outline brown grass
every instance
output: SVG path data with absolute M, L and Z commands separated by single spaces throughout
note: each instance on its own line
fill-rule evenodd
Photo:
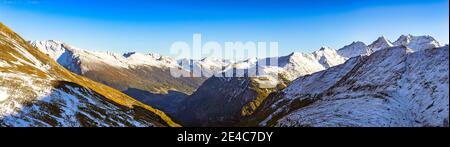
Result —
M 128 96 L 117 90 L 97 82 L 95 82 L 89 79 L 75 74 L 67 70 L 54 61 L 49 57 L 32 46 L 18 35 L 10 29 L 1 23 L 0 24 L 0 31 L 5 33 L 16 41 L 36 58 L 43 63 L 46 63 L 50 65 L 51 69 L 49 70 L 49 74 L 57 76 L 58 80 L 72 82 L 94 91 L 98 93 L 112 101 L 118 104 L 128 107 L 128 108 L 141 107 L 158 115 L 169 126 L 174 127 L 178 127 L 182 126 L 176 123 L 169 117 L 163 112 L 159 110 L 144 104 Z M 17 61 L 12 55 L 22 59 L 29 62 L 29 60 L 27 59 L 18 52 L 12 48 L 12 43 L 8 43 L 5 45 L 0 43 L 0 59 L 6 61 Z M 31 74 L 36 75 L 43 78 L 48 74 L 40 70 L 27 65 L 22 66 L 18 66 L 13 69 L 4 69 L 0 68 L 0 72 L 4 72 L 8 71 L 13 72 L 19 72 L 27 74 Z M 0 35 L 1 39 L 3 39 L 4 35 Z

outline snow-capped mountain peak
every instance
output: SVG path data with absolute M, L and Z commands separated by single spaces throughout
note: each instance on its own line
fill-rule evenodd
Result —
M 327 68 L 341 64 L 344 62 L 345 62 L 345 58 L 338 54 L 336 50 L 333 49 L 328 47 L 321 47 L 319 50 L 312 53 L 315 56 L 316 60 L 326 68 Z
M 367 47 L 370 49 L 371 53 L 375 52 L 379 50 L 395 46 L 384 36 L 383 36 L 379 37 L 379 38 Z
M 345 46 L 337 51 L 342 56 L 346 58 L 349 58 L 365 54 L 369 54 L 368 46 L 364 43 L 360 41 L 355 41 L 357 42 L 353 42 L 349 45 Z
M 410 42 L 412 37 L 414 37 L 410 34 L 406 35 L 401 35 L 393 44 L 397 46 L 402 45 L 406 45 Z
M 401 35 L 393 44 L 396 46 L 404 45 L 405 46 L 414 50 L 414 51 L 418 51 L 431 48 L 441 47 L 440 43 L 431 36 L 427 35 L 421 36 L 414 36 L 410 34 L 406 35 Z
M 46 54 L 50 56 L 51 58 L 56 59 L 64 53 L 67 49 L 66 47 L 67 45 L 60 41 L 54 40 L 49 40 L 47 41 L 30 41 L 29 43 L 38 48 L 42 48 Z

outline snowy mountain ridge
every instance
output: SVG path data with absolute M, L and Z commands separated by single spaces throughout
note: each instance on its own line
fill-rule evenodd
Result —
M 425 49 L 416 52 L 404 46 L 399 46 L 377 51 L 369 56 L 361 56 L 352 58 L 343 64 L 311 75 L 298 78 L 281 93 L 281 98 L 269 106 L 275 111 L 259 124 L 261 125 L 290 126 L 448 126 L 448 96 L 448 46 Z
M 86 63 L 101 63 L 123 68 L 131 68 L 137 66 L 153 66 L 162 68 L 166 68 L 175 67 L 178 65 L 176 61 L 169 57 L 159 55 L 154 53 L 148 54 L 143 54 L 134 52 L 126 53 L 122 55 L 116 53 L 106 52 L 90 51 L 78 48 L 59 41 L 51 40 L 46 41 L 32 41 L 29 43 L 36 47 L 48 55 L 62 65 L 70 66 L 70 64 L 75 65 L 82 61 Z M 79 61 L 73 61 L 77 59 Z
M 428 35 L 419 36 L 415 36 L 408 34 L 410 35 L 402 35 L 394 42 L 393 43 L 383 36 L 380 37 L 369 45 L 367 45 L 362 42 L 358 41 L 351 44 L 340 49 L 338 49 L 339 54 L 343 56 L 344 57 L 349 58 L 354 57 L 360 55 L 369 55 L 374 52 L 382 49 L 391 47 L 400 46 L 406 46 L 411 49 L 415 51 L 432 48 L 441 47 L 443 46 L 437 40 L 432 37 Z
M 239 69 L 255 67 L 258 61 L 270 59 L 268 58 L 261 58 L 263 59 L 251 58 L 243 61 L 231 62 L 220 59 L 208 57 L 201 60 L 180 59 L 178 61 L 174 58 L 153 53 L 145 54 L 134 52 L 126 53 L 122 55 L 114 53 L 106 52 L 90 51 L 81 49 L 56 40 L 48 40 L 46 41 L 31 41 L 30 43 L 57 61 L 65 67 L 73 71 L 82 70 L 79 67 L 80 62 L 87 62 L 102 63 L 122 68 L 132 68 L 138 66 L 152 66 L 160 68 L 179 68 L 182 62 L 191 64 L 191 66 L 182 68 L 188 71 L 195 69 L 202 69 L 209 75 L 226 71 L 234 68 Z M 309 54 L 294 52 L 287 56 L 279 57 L 279 67 L 270 66 L 266 67 L 267 74 L 278 70 L 292 80 L 299 76 L 316 72 L 334 66 L 341 64 L 347 59 L 353 57 L 361 55 L 368 55 L 379 50 L 390 47 L 404 45 L 414 50 L 420 50 L 433 47 L 441 47 L 440 43 L 430 36 L 422 36 L 402 35 L 393 43 L 383 36 L 380 37 L 369 45 L 359 41 L 354 42 L 337 50 L 332 49 L 328 47 L 323 47 Z M 301 66 L 305 68 L 299 69 L 295 66 Z M 82 73 L 87 71 L 78 71 Z M 87 68 L 83 70 L 89 70 Z

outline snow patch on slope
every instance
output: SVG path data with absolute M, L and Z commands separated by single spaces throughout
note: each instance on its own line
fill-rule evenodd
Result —
M 0 67 L 9 67 L 9 65 L 6 61 L 0 60 Z
M 21 64 L 25 64 L 36 68 L 42 71 L 42 72 L 46 72 L 49 70 L 50 66 L 47 64 L 42 63 L 41 61 L 36 58 L 29 52 L 19 43 L 14 39 L 12 37 L 5 33 L 3 33 L 1 34 L 5 36 L 4 39 L 5 40 L 0 40 L 0 42 L 4 42 L 3 41 L 7 42 L 12 43 L 13 46 L 10 47 L 13 48 L 21 54 L 27 60 L 25 60 L 22 58 L 16 57 L 15 55 L 11 55 L 14 56 Z
M 0 79 L 3 79 L 0 82 L 0 87 L 11 87 L 18 88 L 14 90 L 9 88 L 9 99 L 5 99 L 0 102 L 0 119 L 5 116 L 12 115 L 16 114 L 19 110 L 23 108 L 23 102 L 31 101 L 34 97 L 38 97 L 36 98 L 42 97 L 47 94 L 50 93 L 51 87 L 50 83 L 47 82 L 47 80 L 43 80 L 35 77 L 20 73 L 0 73 Z M 6 92 L 5 88 L 4 90 L 5 94 Z
M 7 92 L 7 89 L 5 88 L 0 87 L 0 102 L 1 102 L 7 99 L 9 96 Z
M 293 81 L 287 88 L 282 91 L 286 94 L 286 98 L 291 99 L 297 98 L 304 94 L 318 94 L 324 91 L 334 85 L 341 78 L 351 70 L 361 59 L 359 57 L 349 59 L 346 63 L 330 68 L 326 70 L 315 73 L 314 74 L 301 77 Z

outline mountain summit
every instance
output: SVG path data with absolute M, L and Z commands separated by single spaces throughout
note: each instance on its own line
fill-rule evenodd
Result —
M 398 46 L 403 45 L 416 51 L 424 50 L 425 49 L 432 48 L 441 47 L 440 43 L 432 37 L 430 36 L 415 36 L 408 34 L 410 35 L 403 35 L 398 38 L 393 44 L 396 46 Z
M 353 42 L 349 45 L 345 46 L 337 51 L 342 56 L 346 58 L 349 58 L 361 55 L 365 55 L 370 53 L 368 46 L 364 43 L 360 41 L 355 41 L 357 42 Z
M 383 36 L 379 37 L 379 38 L 367 47 L 370 49 L 371 53 L 375 52 L 382 49 L 388 48 L 393 46 L 393 44 L 384 36 Z

